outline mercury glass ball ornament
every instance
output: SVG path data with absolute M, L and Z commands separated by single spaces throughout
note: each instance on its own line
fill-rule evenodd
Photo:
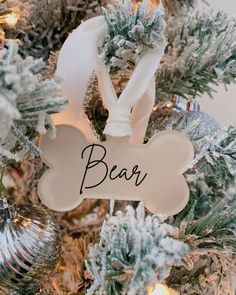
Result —
M 60 252 L 60 237 L 57 225 L 47 211 L 38 206 L 28 204 L 24 204 L 17 206 L 9 202 L 4 198 L 0 198 L 0 295 L 15 294 L 36 294 L 29 291 L 37 289 L 35 288 L 42 286 L 42 282 L 55 267 L 58 261 Z
M 221 129 L 220 124 L 216 120 L 206 113 L 202 112 L 200 109 L 200 105 L 197 101 L 191 102 L 186 102 L 186 100 L 180 99 L 176 99 L 173 101 L 167 102 L 161 105 L 161 108 L 158 104 L 156 107 L 156 111 L 154 108 L 154 114 L 150 121 L 150 125 L 149 130 L 151 131 L 151 135 L 160 131 L 168 129 L 173 129 L 185 133 L 188 138 L 192 141 L 198 140 L 206 136 L 211 134 L 216 131 Z
M 192 103 L 187 103 L 187 110 L 179 112 L 175 112 L 172 116 L 167 123 L 167 125 L 172 125 L 175 130 L 181 131 L 185 130 L 188 137 L 192 140 L 197 140 L 209 135 L 216 131 L 221 129 L 220 124 L 216 120 L 206 113 L 202 112 L 200 109 L 200 105 L 196 100 Z

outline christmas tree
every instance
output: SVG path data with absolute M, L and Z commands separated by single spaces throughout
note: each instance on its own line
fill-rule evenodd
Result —
M 175 130 L 185 135 L 193 144 L 195 153 L 192 165 L 184 174 L 190 190 L 189 202 L 183 210 L 174 216 L 150 213 L 143 202 L 86 199 L 75 209 L 65 213 L 50 211 L 60 228 L 62 249 L 60 258 L 54 272 L 37 282 L 37 286 L 5 287 L 6 278 L 10 270 L 1 263 L 7 260 L 8 250 L 0 254 L 0 290 L 4 294 L 69 294 L 134 295 L 185 294 L 234 295 L 236 291 L 236 192 L 236 126 L 231 125 L 223 128 L 206 113 L 201 112 L 198 99 L 207 94 L 214 98 L 214 86 L 221 84 L 228 85 L 234 83 L 236 78 L 236 20 L 223 12 L 201 13 L 196 11 L 197 0 L 149 0 L 145 1 L 117 0 L 44 0 L 40 1 L 0 0 L 0 195 L 0 244 L 3 243 L 2 219 L 5 199 L 13 199 L 17 205 L 24 203 L 41 206 L 37 190 L 38 181 L 47 168 L 41 158 L 42 152 L 39 146 L 40 136 L 48 132 L 52 139 L 58 134 L 54 115 L 62 112 L 71 105 L 63 90 L 63 82 L 55 75 L 59 51 L 71 31 L 87 20 L 98 15 L 103 15 L 106 23 L 106 30 L 103 42 L 99 44 L 98 55 L 103 62 L 112 80 L 118 98 L 129 81 L 136 66 L 148 50 L 160 51 L 164 43 L 163 56 L 155 76 L 156 95 L 144 139 L 145 144 L 157 133 L 164 130 Z M 102 101 L 98 77 L 92 72 L 87 88 L 82 110 L 89 127 L 98 140 L 107 141 L 103 132 L 109 115 L 107 108 Z M 17 283 L 12 279 L 12 285 Z

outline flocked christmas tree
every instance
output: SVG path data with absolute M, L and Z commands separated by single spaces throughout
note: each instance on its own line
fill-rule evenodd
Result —
M 221 12 L 208 14 L 194 12 L 198 1 L 188 0 L 164 0 L 165 16 L 160 9 L 161 1 L 136 1 L 126 0 L 106 1 L 62 0 L 40 1 L 0 1 L 0 159 L 1 169 L 5 168 L 5 177 L 0 179 L 6 182 L 7 189 L 1 184 L 0 189 L 12 195 L 17 203 L 24 201 L 36 204 L 40 203 L 36 192 L 37 181 L 45 168 L 40 159 L 40 151 L 37 146 L 39 135 L 45 133 L 48 128 L 54 137 L 56 130 L 50 115 L 59 112 L 67 106 L 67 100 L 60 95 L 60 83 L 54 77 L 58 52 L 70 31 L 75 28 L 85 19 L 103 12 L 108 28 L 104 41 L 98 52 L 108 68 L 118 96 L 124 88 L 135 66 L 146 49 L 158 46 L 164 27 L 167 40 L 167 44 L 160 68 L 156 74 L 156 103 L 149 121 L 145 142 L 160 130 L 175 129 L 185 134 L 193 143 L 195 150 L 194 165 L 185 173 L 190 189 L 190 200 L 185 209 L 175 216 L 167 218 L 160 215 L 152 215 L 146 211 L 143 204 L 121 202 L 111 203 L 110 213 L 108 202 L 96 200 L 85 200 L 81 206 L 68 213 L 54 213 L 62 232 L 62 253 L 60 262 L 55 271 L 42 286 L 41 294 L 100 294 L 104 295 L 123 294 L 135 295 L 142 294 L 166 294 L 233 295 L 236 291 L 236 239 L 235 235 L 236 215 L 236 126 L 229 126 L 222 129 L 214 119 L 199 110 L 197 98 L 207 94 L 213 95 L 213 87 L 221 83 L 227 85 L 233 83 L 236 77 L 236 20 Z M 86 95 L 85 112 L 98 136 L 104 140 L 103 131 L 108 114 L 101 102 L 97 78 L 92 75 Z

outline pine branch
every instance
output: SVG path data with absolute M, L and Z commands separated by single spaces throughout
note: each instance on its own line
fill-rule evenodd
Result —
M 24 59 L 17 53 L 18 47 L 14 41 L 7 41 L 7 47 L 0 51 L 0 141 L 0 163 L 4 163 L 9 159 L 19 160 L 30 150 L 36 157 L 41 153 L 36 146 L 36 142 L 39 134 L 46 132 L 45 126 L 49 124 L 52 129 L 54 128 L 49 118 L 49 114 L 59 112 L 66 104 L 66 100 L 60 96 L 60 91 L 59 84 L 52 80 L 42 81 L 40 74 L 44 65 L 42 60 L 34 60 L 30 57 Z
M 211 294 L 234 294 L 235 288 L 233 282 L 236 274 L 235 269 L 236 245 L 235 233 L 236 217 L 236 210 L 235 199 L 232 206 L 226 206 L 224 200 L 217 204 L 214 204 L 207 214 L 196 220 L 194 210 L 196 204 L 195 200 L 189 208 L 185 208 L 185 213 L 188 212 L 179 224 L 180 229 L 178 238 L 190 245 L 190 250 L 185 258 L 183 258 L 183 265 L 180 267 L 172 267 L 170 275 L 167 280 L 168 284 L 179 291 L 182 295 L 196 294 L 200 295 Z M 177 218 L 181 219 L 179 215 Z M 184 215 L 182 212 L 180 215 Z
M 162 44 L 165 38 L 164 34 L 165 26 L 164 13 L 161 7 L 157 6 L 152 12 L 149 12 L 148 3 L 139 3 L 137 11 L 135 13 L 133 4 L 131 0 L 120 0 L 122 1 L 115 0 L 114 5 L 107 9 L 103 9 L 103 13 L 107 22 L 108 30 L 103 46 L 100 49 L 100 55 L 108 67 L 112 70 L 125 69 L 127 66 L 136 64 L 140 58 L 141 54 L 148 48 L 155 48 Z
M 188 225 L 186 230 L 186 234 L 193 234 L 202 239 L 201 244 L 199 244 L 199 248 L 209 248 L 209 247 L 217 249 L 218 248 L 232 250 L 236 253 L 236 241 L 234 233 L 236 222 L 236 205 L 229 207 L 226 206 L 221 202 L 209 211 L 207 215 L 202 217 L 198 220 L 193 222 Z
M 216 132 L 213 134 L 199 140 L 195 143 L 198 148 L 197 153 L 195 160 L 195 164 L 197 168 L 198 173 L 203 173 L 213 180 L 220 187 L 227 188 L 235 182 L 236 178 L 236 126 L 231 126 L 223 130 Z
M 234 82 L 236 75 L 236 45 L 234 41 L 236 37 L 236 20 L 219 11 L 219 13 L 212 15 L 203 14 L 183 19 L 176 19 L 176 17 L 169 17 L 167 25 L 167 34 L 169 43 L 166 54 L 164 58 L 162 66 L 157 75 L 157 88 L 158 98 L 163 98 L 175 95 L 191 98 L 205 94 L 211 95 L 214 90 L 212 86 L 222 83 L 226 85 Z
M 33 4 L 28 21 L 30 27 L 25 32 L 17 31 L 14 37 L 20 38 L 22 41 L 22 45 L 20 48 L 20 53 L 25 57 L 29 55 L 47 60 L 52 51 L 58 51 L 62 46 L 69 33 L 79 25 L 81 21 L 100 13 L 101 5 L 106 3 L 107 0 L 42 0 L 30 0 Z
M 173 238 L 174 234 L 174 228 L 164 222 L 164 218 L 159 215 L 150 216 L 145 217 L 144 204 L 141 202 L 135 211 L 130 205 L 126 209 L 126 215 L 119 210 L 115 216 L 109 216 L 103 225 L 101 232 L 101 241 L 90 249 L 89 258 L 86 263 L 88 269 L 92 276 L 94 281 L 92 286 L 87 292 L 88 295 L 97 294 L 123 294 L 134 295 L 138 294 L 143 295 L 147 293 L 147 286 L 155 284 L 157 280 L 164 280 L 168 275 L 169 271 L 172 266 L 180 263 L 183 256 L 185 256 L 188 248 L 185 244 Z

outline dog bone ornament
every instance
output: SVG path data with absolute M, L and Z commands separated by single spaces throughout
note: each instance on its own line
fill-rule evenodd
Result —
M 41 138 L 40 147 L 43 153 L 43 160 L 50 167 L 44 174 L 40 180 L 38 188 L 40 198 L 45 205 L 54 210 L 59 211 L 68 211 L 75 208 L 86 198 L 90 198 L 144 201 L 148 209 L 154 213 L 162 213 L 168 215 L 174 215 L 181 211 L 186 205 L 189 199 L 189 189 L 183 174 L 191 165 L 194 154 L 193 147 L 190 141 L 181 133 L 174 131 L 164 131 L 157 134 L 146 144 L 139 144 L 133 145 L 128 142 L 128 137 L 108 137 L 107 141 L 93 143 L 86 140 L 84 136 L 77 128 L 67 125 L 59 125 L 56 139 L 51 139 L 47 134 Z

